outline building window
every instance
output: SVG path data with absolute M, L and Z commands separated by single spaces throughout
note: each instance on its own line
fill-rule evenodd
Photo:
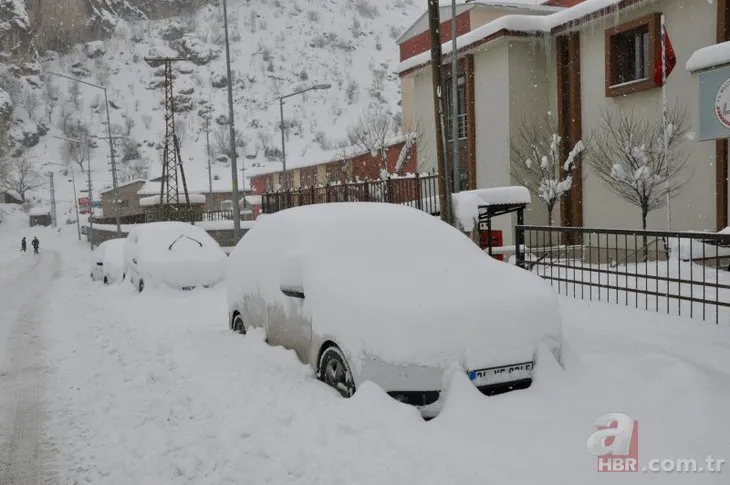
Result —
M 607 30 L 605 35 L 606 51 L 606 96 L 611 97 L 624 95 L 657 87 L 653 74 L 656 58 L 661 49 L 660 42 L 660 29 L 659 13 L 649 15 Z
M 457 96 L 458 102 L 456 119 L 457 121 L 458 139 L 466 139 L 467 135 L 466 94 L 466 77 L 462 74 L 457 76 Z M 453 77 L 446 80 L 443 103 L 446 107 L 446 120 L 447 140 L 451 141 L 453 137 L 452 125 L 453 121 L 453 112 L 452 91 Z

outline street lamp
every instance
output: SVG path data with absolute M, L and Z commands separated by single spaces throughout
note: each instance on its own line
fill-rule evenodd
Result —
M 89 222 L 88 237 L 90 248 L 93 252 L 93 194 L 92 189 L 91 170 L 90 157 L 88 157 L 87 162 L 87 178 L 88 190 L 89 206 L 91 211 L 88 220 Z M 54 136 L 55 138 L 69 142 L 74 143 L 80 144 L 85 143 L 84 141 L 63 137 L 58 136 Z M 77 210 L 77 224 L 78 222 L 78 208 Z M 79 230 L 80 232 L 80 225 Z M 75 186 L 74 189 L 75 192 Z
M 80 222 L 79 213 L 77 193 L 76 189 L 74 172 L 72 167 L 68 167 L 59 163 L 53 162 L 47 162 L 43 165 L 54 165 L 65 168 L 71 171 L 71 178 L 73 187 L 74 199 L 74 203 L 76 219 L 77 229 L 77 235 L 80 242 L 81 239 Z
M 117 183 L 115 158 L 111 128 L 109 105 L 107 93 L 107 89 L 105 87 L 95 84 L 73 77 L 58 73 L 49 72 L 49 74 L 67 79 L 96 88 L 102 90 L 104 93 L 107 123 L 108 139 L 112 169 L 112 179 L 115 203 L 113 203 L 117 234 L 121 238 L 121 227 L 118 208 L 117 204 L 119 199 L 118 187 Z M 91 199 L 89 203 L 93 203 Z
M 312 90 L 327 90 L 331 88 L 331 84 L 321 83 L 323 84 L 316 84 L 307 88 L 302 89 L 283 96 L 279 97 L 280 109 L 280 129 L 281 133 L 282 155 L 284 183 L 284 190 L 288 190 L 288 173 L 286 163 L 285 135 L 284 128 L 284 122 L 283 103 L 284 99 L 294 96 L 299 95 Z

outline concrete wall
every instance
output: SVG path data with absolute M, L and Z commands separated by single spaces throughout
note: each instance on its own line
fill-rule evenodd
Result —
M 519 136 L 521 122 L 529 122 L 530 118 L 545 116 L 549 112 L 557 114 L 551 107 L 547 65 L 547 59 L 544 41 L 535 39 L 508 40 L 509 56 L 509 136 L 512 140 Z M 548 224 L 548 213 L 543 201 L 533 194 L 532 202 L 525 214 L 525 223 L 530 224 Z M 560 216 L 558 206 L 553 211 L 553 222 L 559 224 Z M 510 177 L 510 184 L 517 184 L 513 177 Z M 511 163 L 508 155 L 506 163 Z
M 666 88 L 669 105 L 677 101 L 688 110 L 690 131 L 697 131 L 698 107 L 698 81 L 683 67 L 694 50 L 715 43 L 716 18 L 717 4 L 708 2 L 691 0 L 673 0 L 655 3 L 595 22 L 582 28 L 581 39 L 582 128 L 584 139 L 588 138 L 599 123 L 602 109 L 621 110 L 634 110 L 644 116 L 656 116 L 661 108 L 662 90 L 658 88 L 614 98 L 605 97 L 605 29 L 651 13 L 664 11 L 667 29 L 677 56 L 677 65 L 668 80 Z M 688 141 L 684 145 L 689 158 L 685 176 L 691 180 L 672 202 L 672 228 L 684 230 L 715 229 L 715 153 L 714 142 Z M 584 201 L 584 226 L 591 227 L 641 228 L 640 210 L 610 193 L 585 164 Z M 666 227 L 666 211 L 662 208 L 650 213 L 648 223 L 649 228 L 662 229 Z
M 126 202 L 126 207 L 119 207 L 119 214 L 121 216 L 141 213 L 142 211 L 139 203 L 140 197 L 137 192 L 144 184 L 144 182 L 137 182 L 118 187 L 119 199 Z M 114 191 L 109 191 L 102 193 L 102 211 L 105 216 L 110 216 L 114 214 L 114 208 L 113 204 L 114 200 Z

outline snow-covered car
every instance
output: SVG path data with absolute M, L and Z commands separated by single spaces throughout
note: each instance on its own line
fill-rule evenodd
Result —
M 252 327 L 263 327 L 268 343 L 294 349 L 301 360 L 311 366 L 318 377 L 348 398 L 365 381 L 372 381 L 397 400 L 418 406 L 423 416 L 433 416 L 440 410 L 444 373 L 456 363 L 482 393 L 491 394 L 531 386 L 538 348 L 543 342 L 562 365 L 562 322 L 556 294 L 548 284 L 529 272 L 491 258 L 461 232 L 437 218 L 416 209 L 393 204 L 367 203 L 331 203 L 292 208 L 261 218 L 231 252 L 227 272 L 229 325 L 232 330 L 245 333 Z
M 118 281 L 121 279 L 123 259 L 123 250 L 125 243 L 125 239 L 119 238 L 106 241 L 102 243 L 93 251 L 91 261 L 91 278 L 95 281 L 103 281 L 104 284 L 110 284 Z
M 123 252 L 123 278 L 128 279 L 141 292 L 145 287 L 164 286 L 187 290 L 197 287 L 210 287 L 224 280 L 227 256 L 218 243 L 203 229 L 188 223 L 168 221 L 143 224 L 134 227 L 127 236 Z

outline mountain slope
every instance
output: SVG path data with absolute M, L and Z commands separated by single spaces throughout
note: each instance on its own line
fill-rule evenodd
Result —
M 311 92 L 287 99 L 284 104 L 287 159 L 292 166 L 299 160 L 314 160 L 331 155 L 337 141 L 344 137 L 347 126 L 357 120 L 368 106 L 375 105 L 395 113 L 399 112 L 399 82 L 394 70 L 399 59 L 395 37 L 422 12 L 413 0 L 354 0 L 342 1 L 228 0 L 234 87 L 235 125 L 240 134 L 238 154 L 247 168 L 280 165 L 279 96 L 319 83 L 332 84 L 329 90 Z M 159 173 L 164 127 L 162 70 L 146 64 L 144 56 L 181 55 L 192 60 L 174 63 L 176 104 L 179 111 L 176 120 L 182 142 L 182 155 L 189 186 L 194 190 L 207 188 L 206 117 L 209 121 L 214 174 L 230 178 L 230 168 L 224 151 L 227 140 L 227 100 L 222 12 L 218 7 L 206 6 L 190 17 L 151 21 L 118 21 L 112 38 L 74 47 L 69 54 L 48 53 L 41 59 L 42 71 L 66 73 L 108 87 L 113 132 L 130 137 L 131 143 L 119 142 L 117 146 L 120 157 L 127 147 L 127 158 L 148 160 L 150 177 Z M 101 91 L 84 85 L 79 89 L 65 79 L 47 77 L 58 97 L 50 116 L 42 116 L 43 108 L 32 115 L 16 103 L 13 116 L 26 126 L 34 121 L 50 130 L 30 152 L 36 159 L 61 161 L 66 143 L 49 136 L 70 132 L 68 127 L 86 127 L 92 135 L 106 136 L 106 119 Z M 109 182 L 107 145 L 101 141 L 91 153 L 96 184 Z M 121 178 L 137 175 L 134 163 L 120 165 Z M 42 105 L 48 104 L 47 88 L 36 89 Z

